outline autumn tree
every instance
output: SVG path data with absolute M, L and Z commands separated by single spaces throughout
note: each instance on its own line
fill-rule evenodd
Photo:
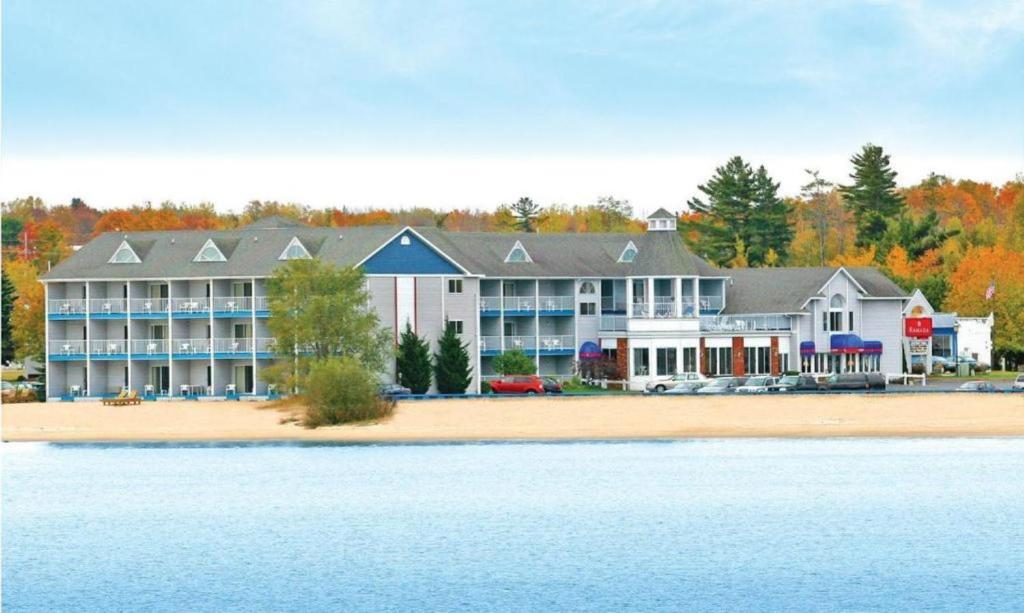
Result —
M 826 245 L 833 219 L 833 215 L 828 203 L 828 194 L 835 184 L 820 177 L 820 170 L 808 170 L 803 171 L 809 175 L 810 181 L 801 187 L 801 195 L 807 204 L 806 209 L 806 215 L 816 239 L 818 249 L 819 265 L 824 267 L 826 260 Z
M 14 262 L 5 262 L 5 269 L 17 291 L 17 297 L 13 303 L 10 316 L 11 336 L 13 340 L 15 357 L 22 360 L 30 358 L 40 362 L 45 361 L 45 319 L 44 290 L 42 284 L 38 282 L 35 268 L 27 262 L 19 266 Z
M 964 316 L 987 316 L 990 312 L 995 314 L 995 327 L 993 336 L 994 348 L 997 352 L 1012 355 L 1016 361 L 1024 360 L 1024 254 L 997 245 L 992 247 L 978 247 L 969 249 L 957 268 L 950 277 L 950 289 L 945 308 Z M 995 286 L 989 300 L 989 286 Z
M 884 153 L 883 148 L 869 143 L 850 159 L 855 169 L 850 176 L 853 180 L 852 184 L 840 188 L 847 206 L 854 216 L 857 230 L 856 246 L 860 248 L 876 245 L 880 242 L 888 227 L 887 220 L 897 218 L 903 210 L 904 200 L 896 185 L 896 171 L 891 168 L 889 155 Z

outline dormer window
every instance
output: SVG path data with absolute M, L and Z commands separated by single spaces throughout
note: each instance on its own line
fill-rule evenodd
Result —
M 221 251 L 213 241 L 212 239 L 208 239 L 192 261 L 197 262 L 225 262 L 226 258 Z
M 663 208 L 659 208 L 658 210 L 647 218 L 648 222 L 648 231 L 675 231 L 677 226 L 677 216 Z
M 620 256 L 618 260 L 619 263 L 632 263 L 635 259 L 638 253 L 638 251 L 634 243 L 631 240 L 626 246 Z
M 124 240 L 108 261 L 108 263 L 115 264 L 136 264 L 141 263 L 141 260 L 126 240 Z
M 310 259 L 311 255 L 301 242 L 297 237 L 293 237 L 286 248 L 279 257 L 279 260 Z
M 532 260 L 519 240 L 517 241 L 506 257 L 505 260 L 506 263 L 523 263 L 532 262 Z

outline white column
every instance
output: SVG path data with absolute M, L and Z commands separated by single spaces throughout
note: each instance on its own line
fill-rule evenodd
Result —
M 132 391 L 132 373 L 133 369 L 132 356 L 132 330 L 131 307 L 131 281 L 125 281 L 126 293 L 125 291 L 127 331 L 126 348 L 126 362 L 128 371 L 127 384 L 128 390 Z
M 682 318 L 683 314 L 683 281 L 682 277 L 678 277 L 674 280 L 675 310 L 675 318 Z
M 504 316 L 504 279 L 498 279 L 499 293 L 499 333 L 500 349 L 503 353 L 505 349 Z
M 92 397 L 92 382 L 93 374 L 91 370 L 91 325 L 90 282 L 86 281 L 85 284 L 85 345 L 86 369 L 85 375 L 86 395 Z
M 481 289 L 481 284 L 482 280 L 477 278 L 477 289 L 474 295 L 476 306 L 476 314 L 475 319 L 476 323 L 475 336 L 475 353 L 476 379 L 476 393 L 481 394 L 482 378 L 482 368 L 481 347 L 480 340 L 482 336 L 481 329 L 481 302 L 482 298 Z
M 539 351 L 540 347 L 539 338 L 539 279 L 535 279 L 534 309 L 535 313 L 535 346 L 534 350 L 535 354 L 535 365 L 537 374 L 540 374 L 540 356 Z
M 214 282 L 212 278 L 208 279 L 209 292 L 209 300 L 208 305 L 210 333 L 209 335 L 210 351 L 210 358 L 209 362 L 210 372 L 210 389 L 207 390 L 207 396 L 212 395 L 216 385 L 216 372 L 214 358 L 215 349 L 214 344 L 215 335 L 214 316 Z
M 694 305 L 695 313 L 698 318 L 700 317 L 700 298 L 699 281 L 699 277 L 693 277 L 694 299 Z
M 653 277 L 648 277 L 646 284 L 646 302 L 648 306 L 647 317 L 654 317 L 654 287 L 655 285 Z
M 253 387 L 253 393 L 255 391 L 258 373 L 258 368 L 256 354 L 256 314 L 255 303 L 256 291 L 255 276 L 250 279 L 251 285 L 250 309 L 251 317 L 251 356 Z
M 173 377 L 173 343 L 174 339 L 172 314 L 173 310 L 173 286 L 170 279 L 165 280 L 168 288 L 167 309 L 167 332 L 166 339 L 168 354 L 168 396 L 173 397 L 174 382 Z M 159 390 L 154 390 L 155 393 L 159 393 Z

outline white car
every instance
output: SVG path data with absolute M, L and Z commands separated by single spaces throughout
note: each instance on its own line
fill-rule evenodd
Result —
M 736 393 L 764 393 L 777 390 L 777 381 L 775 377 L 765 376 L 755 376 L 747 379 L 744 384 L 736 388 Z
M 1015 390 L 1024 390 L 1024 374 L 1019 374 L 1015 379 L 1011 389 Z
M 660 393 L 673 388 L 682 383 L 701 381 L 708 381 L 707 377 L 699 373 L 680 373 L 670 377 L 651 381 L 646 384 L 645 388 L 647 392 L 653 392 Z

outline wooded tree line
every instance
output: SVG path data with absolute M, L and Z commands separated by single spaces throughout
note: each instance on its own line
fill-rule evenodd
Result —
M 881 147 L 868 144 L 852 157 L 849 177 L 838 180 L 811 169 L 799 194 L 785 198 L 765 167 L 734 157 L 716 170 L 681 214 L 680 231 L 694 252 L 719 266 L 880 266 L 907 290 L 919 286 L 936 308 L 971 315 L 996 314 L 996 349 L 1024 358 L 1024 174 L 1000 186 L 934 174 L 914 186 L 900 188 L 890 158 Z M 231 229 L 274 214 L 320 226 L 398 225 L 433 226 L 453 231 L 642 232 L 646 226 L 627 201 L 608 196 L 588 205 L 556 204 L 541 206 L 525 196 L 491 211 L 415 208 L 399 210 L 334 208 L 318 209 L 295 203 L 252 201 L 239 213 L 218 213 L 211 203 L 142 205 L 120 209 L 99 210 L 76 198 L 67 204 L 48 205 L 38 198 L 28 197 L 2 203 L 3 272 L 12 289 L 4 292 L 4 358 L 14 349 L 24 356 L 42 352 L 42 291 L 36 276 L 69 255 L 71 248 L 102 232 L 187 229 Z M 994 284 L 994 296 L 985 298 Z

